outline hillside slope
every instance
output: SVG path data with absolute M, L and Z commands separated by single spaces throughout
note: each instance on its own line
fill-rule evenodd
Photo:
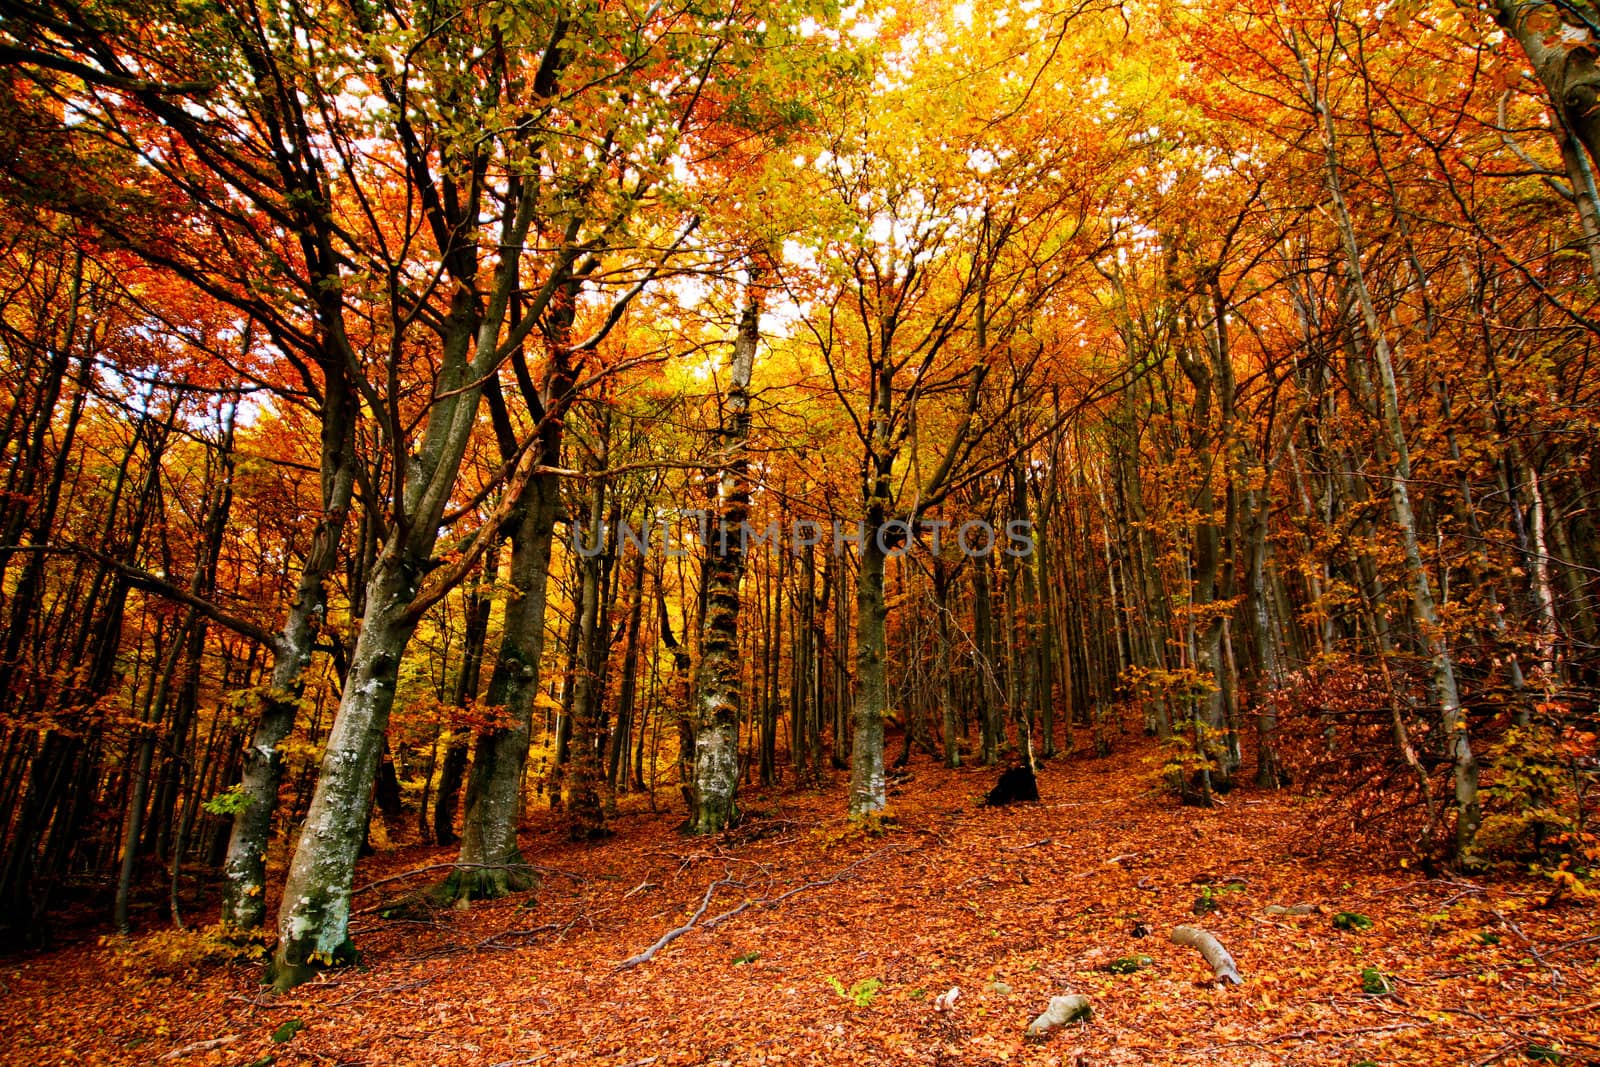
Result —
M 1369 860 L 1315 856 L 1305 798 L 1236 791 L 1216 810 L 1183 809 L 1151 789 L 1150 749 L 1133 748 L 1102 761 L 1078 756 L 1054 761 L 1039 775 L 1043 801 L 998 810 L 977 807 L 995 772 L 914 762 L 881 834 L 864 833 L 843 820 L 838 793 L 780 791 L 748 797 L 746 824 L 718 841 L 676 835 L 677 812 L 623 811 L 615 838 L 590 847 L 566 844 L 543 812 L 523 840 L 527 857 L 545 869 L 541 890 L 466 910 L 433 913 L 391 902 L 440 872 L 383 882 L 357 897 L 363 965 L 276 998 L 261 991 L 254 965 L 183 963 L 189 941 L 160 933 L 4 962 L 7 1063 L 340 1064 L 1276 1064 L 1490 1064 L 1565 1053 L 1567 1063 L 1592 1062 L 1600 1050 L 1600 930 L 1592 906 L 1541 907 L 1546 886 L 1422 877 Z M 1245 985 L 1219 989 L 1200 955 L 1167 940 L 1177 923 L 1199 923 L 1216 934 L 1237 959 Z M 1087 993 L 1095 1015 L 1034 1042 L 1023 1031 L 1054 994 Z M 454 858 L 448 850 L 409 848 L 379 853 L 361 871 L 362 886 Z M 617 967 L 696 915 L 699 921 L 641 965 Z M 1131 974 L 1111 973 L 1112 961 L 1144 955 L 1151 963 Z M 1370 929 L 1337 929 L 1340 911 L 1371 919 Z M 952 1011 L 936 1011 L 935 1000 L 953 986 L 962 989 Z M 1308 915 L 1273 914 L 1268 906 L 1315 905 Z M 273 1031 L 297 1019 L 305 1028 L 278 1043 Z M 1377 997 L 1362 991 L 1366 975 L 1393 991 Z

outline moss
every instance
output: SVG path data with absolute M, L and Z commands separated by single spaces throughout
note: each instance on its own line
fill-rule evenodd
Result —
M 501 866 L 459 868 L 453 871 L 427 894 L 434 902 L 446 906 L 458 905 L 468 901 L 496 899 L 518 892 L 537 888 L 539 884 L 537 873 L 526 865 L 519 854 L 510 858 Z

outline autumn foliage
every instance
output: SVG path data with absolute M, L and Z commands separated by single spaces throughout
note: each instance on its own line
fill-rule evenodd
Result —
M 949 1062 L 1474 1062 L 1592 1057 L 1600 588 L 1600 371 L 1599 14 L 1583 3 L 954 3 L 915 8 L 809 0 L 692 3 L 100 1 L 49 7 L 0 4 L 0 645 L 0 938 L 19 955 L 10 1009 L 32 1059 L 332 1062 L 413 1039 L 416 1062 Z M 1197 958 L 1165 940 L 1186 914 L 1228 943 L 1248 981 L 1241 990 L 1195 986 Z M 1092 1021 L 1028 1046 L 1021 1028 L 1066 991 L 1091 997 Z M 1037 771 L 1039 803 L 976 811 L 1002 770 Z M 79 988 L 104 1035 L 55 1039 L 52 1021 Z M 147 1013 L 121 1015 L 84 975 L 104 970 Z

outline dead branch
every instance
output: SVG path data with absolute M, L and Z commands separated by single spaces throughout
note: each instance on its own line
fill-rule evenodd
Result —
M 330 1009 L 342 1007 L 372 997 L 380 997 L 413 990 L 428 984 L 432 979 L 430 977 L 402 983 L 381 989 L 369 989 L 359 990 L 339 1000 L 326 1005 Z
M 797 894 L 843 881 L 854 874 L 861 867 L 883 855 L 906 851 L 906 846 L 886 846 L 853 862 L 828 877 L 808 882 L 790 889 L 775 897 L 747 899 L 738 905 L 719 914 L 702 924 L 703 929 L 710 930 L 754 906 L 775 907 Z M 745 885 L 726 876 L 711 883 L 699 907 L 686 924 L 667 932 L 651 947 L 618 965 L 615 970 L 628 969 L 653 959 L 657 952 L 667 944 L 694 928 L 708 907 L 715 890 L 722 885 Z
M 906 851 L 905 847 L 893 846 L 880 849 L 848 865 L 829 877 L 812 881 L 790 889 L 773 898 L 748 900 L 733 908 L 714 917 L 705 924 L 705 929 L 712 929 L 750 907 L 755 906 L 775 907 L 795 895 L 817 888 L 838 883 L 853 875 L 860 867 L 886 853 Z
M 650 961 L 664 947 L 694 928 L 707 909 L 716 889 L 723 885 L 736 884 L 731 878 L 725 876 L 714 881 L 709 885 L 699 906 L 686 923 L 663 934 L 652 946 L 617 965 L 615 970 L 619 971 L 631 968 Z
M 558 924 L 553 922 L 530 928 L 506 930 L 492 935 L 483 939 L 478 942 L 477 948 L 514 949 L 519 945 L 502 943 L 501 938 L 521 938 L 530 937 L 549 932 L 562 932 L 562 927 Z
M 1314 1041 L 1325 1043 L 1334 1038 L 1347 1040 L 1359 1036 L 1402 1031 L 1431 1025 L 1424 1021 L 1364 1027 L 1342 1030 L 1311 1028 L 1294 1031 L 1259 1039 L 1240 1039 L 1211 1046 L 1210 1051 L 1245 1046 L 1263 1048 L 1276 1044 L 1295 1041 Z
M 1524 933 L 1520 926 L 1497 909 L 1490 909 L 1491 913 L 1520 940 L 1530 955 L 1547 973 L 1552 986 L 1559 986 L 1563 984 L 1563 978 L 1560 970 L 1548 962 L 1538 946 Z
M 1045 837 L 1038 840 L 1014 846 L 1001 846 L 1001 851 L 1012 852 L 1017 852 L 1026 851 L 1034 848 L 1047 846 L 1053 843 L 1053 838 L 1049 837 Z
M 1212 968 L 1217 979 L 1235 985 L 1244 983 L 1231 956 L 1214 936 L 1201 928 L 1189 925 L 1181 925 L 1174 928 L 1170 936 L 1174 943 L 1196 949 Z

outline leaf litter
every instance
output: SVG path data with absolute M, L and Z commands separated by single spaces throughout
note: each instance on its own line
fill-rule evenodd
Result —
M 1134 744 L 1107 759 L 1059 758 L 1040 772 L 1041 803 L 980 808 L 995 771 L 916 762 L 885 818 L 863 828 L 845 819 L 839 790 L 746 790 L 744 824 L 711 840 L 680 836 L 681 812 L 625 796 L 612 838 L 591 846 L 567 843 L 556 812 L 532 812 L 522 850 L 543 876 L 540 888 L 458 911 L 384 905 L 385 895 L 429 885 L 454 858 L 452 850 L 412 845 L 364 860 L 357 884 L 383 883 L 359 898 L 353 931 L 363 962 L 276 997 L 262 989 L 258 963 L 177 961 L 155 966 L 140 946 L 164 934 L 71 945 L 0 964 L 9 1064 L 346 1065 L 677 1065 L 684 1064 L 1171 1065 L 1600 1063 L 1600 925 L 1592 903 L 1544 904 L 1549 887 L 1533 881 L 1418 875 L 1356 837 L 1331 848 L 1308 833 L 1316 799 L 1239 788 L 1217 809 L 1183 808 L 1154 788 L 1143 750 Z M 1234 957 L 1245 984 L 1219 987 L 1201 955 L 1167 938 L 1178 924 L 1203 925 Z M 1088 996 L 1091 1015 L 1030 1040 L 1023 1030 L 1058 995 Z

